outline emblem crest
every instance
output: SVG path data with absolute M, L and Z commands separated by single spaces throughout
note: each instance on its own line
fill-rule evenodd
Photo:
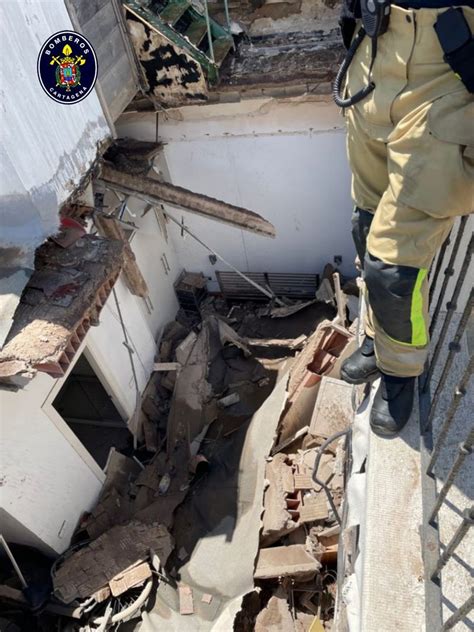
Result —
M 97 62 L 95 53 L 91 45 L 86 38 L 79 34 L 71 31 L 63 31 L 53 35 L 45 42 L 38 56 L 38 76 L 41 84 L 46 93 L 54 100 L 66 104 L 75 103 L 84 99 L 89 93 L 93 89 L 97 75 Z

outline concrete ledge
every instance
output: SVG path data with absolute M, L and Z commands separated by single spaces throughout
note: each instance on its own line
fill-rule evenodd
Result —
M 363 553 L 361 603 L 361 631 L 366 632 L 390 632 L 411 631 L 423 632 L 425 628 L 425 595 L 423 562 L 419 530 L 422 520 L 419 415 L 417 401 L 412 417 L 400 436 L 393 439 L 381 438 L 370 432 L 368 442 L 366 500 L 365 523 L 360 543 Z

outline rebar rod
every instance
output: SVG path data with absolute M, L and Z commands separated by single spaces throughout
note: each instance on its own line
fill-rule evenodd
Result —
M 457 308 L 457 301 L 461 292 L 471 261 L 474 245 L 474 233 L 471 237 L 467 250 L 451 299 L 447 304 L 447 312 L 431 361 L 424 385 L 424 390 L 426 390 L 428 386 L 434 370 L 446 335 L 454 313 Z
M 315 461 L 312 474 L 312 480 L 317 484 L 324 489 L 330 506 L 339 525 L 343 524 L 340 517 L 332 497 L 331 491 L 326 483 L 322 481 L 317 477 L 320 461 L 325 449 L 333 442 L 346 434 L 346 441 L 347 443 L 347 438 L 350 428 L 336 433 L 324 441 L 322 445 L 319 448 Z M 346 443 L 345 450 L 347 447 Z
M 438 577 L 441 571 L 465 536 L 469 529 L 474 523 L 474 506 L 463 511 L 463 520 L 450 541 L 447 545 L 443 553 L 439 559 L 435 570 L 432 575 L 431 579 L 434 580 Z
M 186 226 L 177 220 L 167 212 L 164 214 L 183 231 L 190 235 L 191 237 L 207 250 L 216 256 L 221 261 L 224 263 L 237 274 L 246 281 L 280 306 L 285 306 L 285 303 L 274 294 L 272 290 L 268 290 L 240 271 L 215 250 L 213 249 L 204 242 Z
M 11 550 L 4 537 L 0 533 L 0 542 L 14 569 L 24 589 L 28 588 L 28 584 L 22 572 L 15 559 Z
M 224 0 L 224 7 L 226 19 L 228 33 L 231 34 L 231 24 L 230 15 L 229 11 L 228 0 Z
M 212 32 L 210 20 L 207 0 L 204 0 L 205 14 L 205 18 L 206 22 L 207 32 L 209 48 L 209 55 L 213 62 L 214 62 L 215 56 L 214 58 L 214 53 L 212 37 Z
M 454 264 L 464 232 L 465 226 L 467 222 L 468 216 L 462 216 L 461 218 L 459 227 L 448 264 L 444 272 L 444 278 L 433 314 L 430 329 L 430 335 L 433 333 L 441 308 L 449 281 L 450 277 L 454 275 Z
M 454 338 L 449 346 L 449 354 L 447 359 L 441 376 L 437 386 L 430 406 L 428 424 L 430 423 L 434 415 L 438 401 L 447 379 L 455 356 L 461 349 L 460 342 L 464 333 L 470 318 L 474 303 L 474 289 L 472 289 L 465 307 Z
M 448 245 L 451 243 L 450 237 L 451 235 L 451 231 L 450 233 L 443 243 L 439 253 L 435 268 L 434 270 L 430 270 L 429 279 L 430 283 L 429 296 L 429 301 L 431 305 L 433 297 L 436 288 L 439 275 L 444 259 Z
M 473 610 L 474 606 L 474 587 L 471 590 L 471 596 L 461 605 L 459 609 L 454 612 L 451 616 L 444 624 L 441 629 L 441 632 L 446 632 L 451 629 L 467 615 Z
M 447 412 L 436 443 L 433 449 L 430 461 L 427 470 L 428 475 L 432 474 L 434 466 L 441 450 L 454 418 L 462 398 L 465 396 L 468 383 L 474 370 L 474 355 L 473 355 L 463 374 L 463 375 L 455 390 L 451 403 Z
M 464 443 L 459 444 L 457 456 L 454 460 L 453 464 L 444 484 L 438 495 L 429 520 L 430 524 L 434 520 L 449 491 L 453 484 L 455 479 L 467 456 L 472 453 L 474 440 L 474 428 L 471 429 L 467 438 Z

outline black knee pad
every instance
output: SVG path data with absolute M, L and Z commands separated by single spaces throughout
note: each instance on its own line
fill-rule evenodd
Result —
M 373 218 L 373 213 L 355 206 L 352 216 L 352 237 L 361 263 L 361 267 L 364 268 L 364 259 L 366 251 L 367 238 Z
M 378 324 L 390 338 L 399 343 L 416 346 L 424 346 L 427 342 L 426 325 L 423 314 L 423 298 L 421 292 L 421 286 L 428 270 L 407 266 L 387 264 L 367 252 L 365 258 L 364 276 L 368 294 L 368 299 Z

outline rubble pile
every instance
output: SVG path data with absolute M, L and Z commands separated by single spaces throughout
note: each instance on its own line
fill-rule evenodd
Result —
M 106 480 L 95 508 L 82 519 L 70 549 L 53 564 L 52 575 L 53 595 L 46 607 L 59 609 L 61 616 L 57 629 L 82 631 L 115 629 L 128 621 L 127 630 L 205 631 L 250 630 L 330 630 L 336 587 L 336 567 L 347 456 L 347 434 L 352 418 L 352 388 L 339 380 L 339 365 L 353 349 L 356 321 L 348 329 L 347 308 L 327 273 L 324 300 L 290 302 L 285 306 L 246 302 L 230 304 L 221 297 L 208 295 L 200 302 L 198 314 L 180 311 L 163 333 L 153 373 L 132 423 L 138 449 L 127 455 L 111 450 L 106 469 Z

